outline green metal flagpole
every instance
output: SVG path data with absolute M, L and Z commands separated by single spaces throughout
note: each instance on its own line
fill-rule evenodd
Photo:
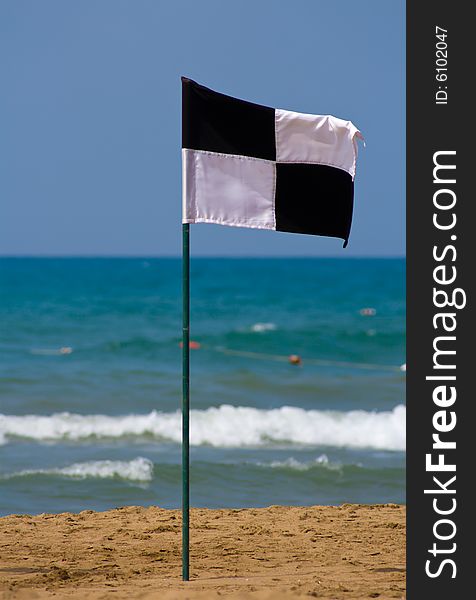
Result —
M 183 349 L 182 361 L 183 383 L 182 410 L 182 577 L 184 581 L 189 581 L 189 459 L 189 397 L 190 349 L 189 345 L 190 335 L 189 331 L 190 317 L 190 270 L 189 223 L 182 224 L 183 250 L 182 260 L 183 264 Z

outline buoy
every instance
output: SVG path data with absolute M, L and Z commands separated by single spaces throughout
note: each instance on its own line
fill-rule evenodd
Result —
M 288 359 L 289 363 L 295 365 L 300 365 L 302 362 L 301 358 L 299 355 L 293 354 L 288 357 Z
M 189 344 L 189 348 L 192 349 L 199 349 L 201 348 L 201 344 L 198 342 L 194 341 L 190 341 Z M 179 347 L 182 348 L 183 348 L 183 343 L 182 341 L 179 343 Z

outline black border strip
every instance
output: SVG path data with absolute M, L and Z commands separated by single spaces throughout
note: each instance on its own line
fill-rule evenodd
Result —
M 407 353 L 407 568 L 408 599 L 454 599 L 470 597 L 472 588 L 470 560 L 473 552 L 469 545 L 472 532 L 472 503 L 469 487 L 473 482 L 472 458 L 474 450 L 469 440 L 475 437 L 471 414 L 475 395 L 472 383 L 474 319 L 472 304 L 474 293 L 474 250 L 471 246 L 475 192 L 470 187 L 473 165 L 473 101 L 470 90 L 472 79 L 471 59 L 474 54 L 471 18 L 463 10 L 463 3 L 436 1 L 429 3 L 407 2 Z M 455 416 L 457 425 L 439 436 L 442 440 L 456 442 L 456 449 L 433 449 L 434 436 L 443 423 L 450 423 Z M 434 290 L 445 291 L 451 299 L 457 288 L 456 301 L 460 305 L 467 298 L 467 307 L 435 306 Z M 439 385 L 448 392 L 454 387 L 457 395 L 455 402 L 444 407 L 435 402 L 434 391 Z M 456 471 L 433 471 L 425 465 L 428 453 L 432 464 L 440 460 L 456 465 Z M 439 313 L 453 314 L 457 325 L 453 332 L 444 331 L 442 318 L 434 318 Z M 435 355 L 434 343 L 457 354 Z M 451 203 L 454 194 L 455 207 L 440 210 L 435 204 Z M 435 161 L 456 167 L 434 171 Z M 436 38 L 436 26 L 447 30 L 447 37 Z M 457 377 L 453 380 L 426 379 L 433 376 Z M 432 477 L 437 477 L 447 490 L 455 490 L 455 494 L 446 492 Z M 445 305 L 443 293 L 438 295 L 435 302 Z M 443 229 L 434 224 L 447 226 L 455 219 L 454 227 Z M 454 508 L 453 512 L 443 515 L 436 512 Z M 439 369 L 435 368 L 435 360 L 445 366 Z M 443 283 L 452 277 L 456 273 L 456 281 Z M 450 325 L 453 317 L 447 317 L 446 325 Z M 438 49 L 447 51 L 437 55 Z M 455 482 L 447 483 L 455 475 Z

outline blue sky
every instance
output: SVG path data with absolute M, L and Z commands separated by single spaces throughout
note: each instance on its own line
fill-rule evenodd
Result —
M 341 240 L 207 225 L 191 226 L 193 255 L 276 255 L 395 256 L 405 252 L 405 157 L 404 2 L 400 0 L 307 0 L 173 1 L 145 0 L 2 0 L 0 8 L 0 255 L 179 255 L 181 247 L 180 75 L 186 75 L 218 91 L 262 104 L 302 112 L 330 114 L 353 121 L 362 130 L 368 146 L 360 151 L 356 183 L 354 221 L 348 249 L 343 250 Z

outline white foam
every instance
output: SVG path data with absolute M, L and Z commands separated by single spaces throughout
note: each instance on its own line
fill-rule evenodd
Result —
M 56 475 L 78 479 L 95 478 L 104 479 L 117 478 L 134 481 L 145 482 L 151 481 L 153 476 L 153 464 L 148 458 L 138 457 L 130 461 L 114 461 L 108 460 L 92 461 L 77 463 L 61 468 L 30 470 L 25 470 L 15 473 L 3 476 L 2 479 L 9 479 L 15 477 L 34 475 Z
M 266 322 L 262 323 L 258 322 L 260 323 L 256 323 L 251 326 L 251 330 L 254 332 L 258 332 L 273 331 L 277 329 L 277 325 L 271 322 Z
M 256 463 L 259 465 L 257 466 L 281 469 L 290 469 L 300 471 L 306 471 L 318 467 L 334 471 L 342 471 L 342 465 L 335 463 L 329 461 L 327 455 L 323 454 L 311 461 L 303 462 L 297 460 L 291 457 L 283 461 L 274 461 L 267 463 Z
M 47 355 L 67 355 L 73 353 L 73 347 L 61 347 L 59 348 L 34 348 L 30 350 L 30 354 Z
M 302 444 L 389 450 L 405 450 L 405 429 L 406 407 L 398 404 L 392 411 L 380 412 L 357 410 L 347 412 L 312 410 L 286 406 L 270 410 L 223 405 L 202 410 L 191 410 L 191 444 L 221 447 L 263 446 L 275 443 Z M 179 411 L 168 413 L 153 411 L 143 415 L 135 414 L 120 416 L 70 414 L 66 412 L 46 416 L 30 415 L 20 416 L 0 414 L 0 438 L 18 437 L 38 441 L 85 440 L 89 438 L 118 438 L 130 436 L 139 437 L 149 436 L 157 439 L 181 443 L 181 415 Z

